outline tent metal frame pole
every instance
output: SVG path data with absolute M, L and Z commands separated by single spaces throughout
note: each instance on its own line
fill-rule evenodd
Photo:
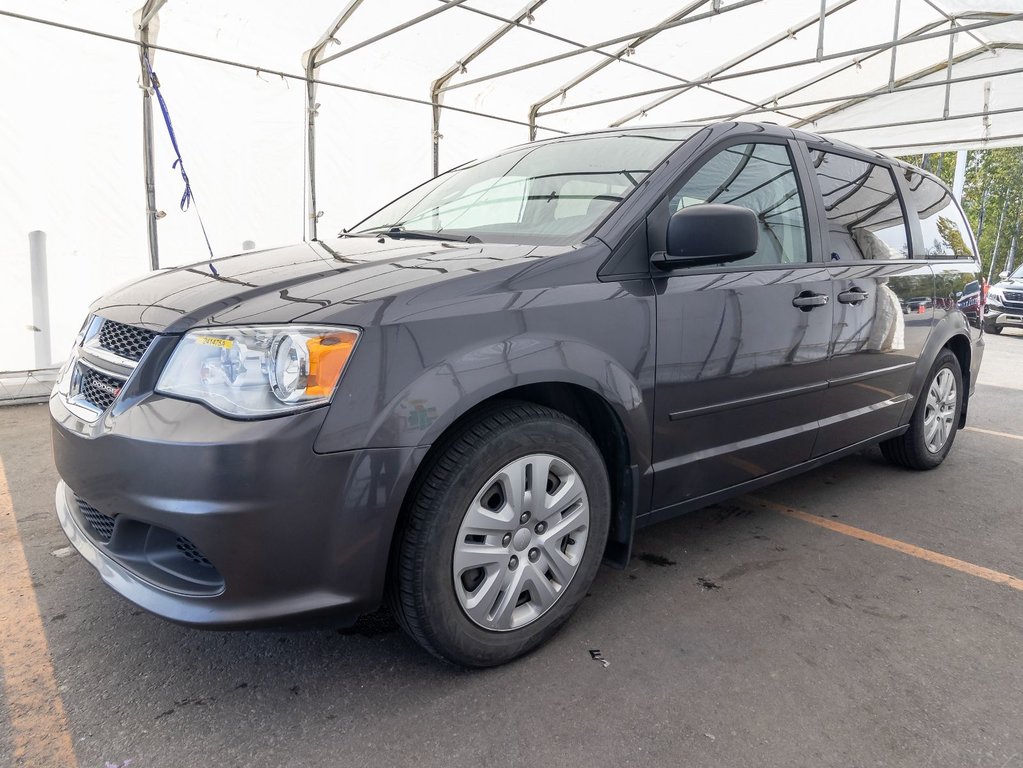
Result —
M 143 97 L 142 112 L 144 181 L 146 200 L 146 222 L 149 264 L 151 270 L 159 270 L 159 249 L 157 225 L 157 211 L 155 183 L 154 132 L 153 120 L 152 97 L 149 91 L 151 84 L 147 71 L 142 76 Z M 147 52 L 147 48 L 145 45 L 140 49 L 143 55 Z M 146 32 L 141 35 L 144 41 L 148 36 Z
M 638 36 L 626 42 L 608 58 L 593 65 L 544 97 L 530 106 L 528 115 L 530 124 L 529 137 L 531 141 L 536 139 L 536 117 L 540 109 L 555 99 L 565 94 L 571 89 L 581 84 L 615 62 L 631 54 L 636 48 L 654 37 L 670 23 L 687 17 L 706 4 L 708 0 L 697 0 L 684 9 L 673 14 L 660 23 L 657 31 Z
M 1014 141 L 1018 144 L 1018 140 L 1023 138 L 1023 133 L 1001 135 L 979 140 L 975 137 L 963 137 L 943 140 L 937 143 L 933 142 L 920 142 L 905 144 L 894 144 L 874 147 L 872 148 L 878 150 L 899 149 L 930 148 L 938 146 L 946 148 L 953 148 L 966 145 L 987 144 L 991 142 Z
M 893 43 L 899 41 L 899 31 L 901 16 L 901 0 L 895 0 L 893 31 L 892 37 Z M 889 75 L 889 88 L 890 92 L 894 88 L 896 71 L 898 46 L 894 45 L 891 51 L 891 57 Z
M 816 58 L 819 63 L 824 55 L 825 29 L 825 24 L 827 13 L 827 0 L 821 0 L 820 7 L 818 29 L 818 37 L 816 53 Z
M 735 72 L 727 72 L 711 77 L 692 80 L 688 86 L 665 86 L 621 94 L 601 99 L 540 112 L 539 116 L 551 115 L 625 100 L 641 96 L 667 93 L 703 85 L 789 69 L 817 63 L 816 58 L 791 61 L 773 65 Z M 846 50 L 824 55 L 820 61 L 830 61 L 862 54 L 889 50 L 895 46 L 948 37 L 952 32 L 948 30 L 941 30 L 896 43 L 888 42 Z M 1013 14 L 998 14 L 998 18 L 993 18 L 958 28 L 955 33 L 984 28 L 1010 22 L 1023 20 L 1023 12 Z M 993 14 L 980 14 L 987 18 Z M 458 83 L 459 87 L 470 82 Z
M 467 5 L 459 5 L 460 10 L 495 20 L 503 24 L 534 34 L 555 40 L 577 49 L 588 48 L 585 44 L 550 32 L 541 28 L 531 25 L 523 24 L 521 20 L 508 18 L 482 9 Z M 591 53 L 602 56 L 609 62 L 617 62 L 657 74 L 684 84 L 688 82 L 683 78 L 663 70 L 643 64 L 621 55 L 602 50 L 596 50 Z M 753 105 L 753 103 L 732 94 L 707 86 L 702 86 L 707 90 L 737 101 Z M 523 123 L 530 127 L 530 140 L 535 139 L 535 131 L 543 126 L 536 125 L 535 119 L 529 123 Z M 712 8 L 720 9 L 720 0 L 712 0 Z M 551 128 L 543 128 L 549 131 L 557 131 Z M 444 3 L 448 0 L 437 0 Z
M 947 117 L 936 117 L 881 123 L 874 123 L 861 126 L 851 126 L 828 127 L 823 130 L 825 134 L 851 133 L 855 132 L 922 125 L 944 122 L 952 122 L 960 120 L 983 118 L 990 115 L 1002 115 L 1019 113 L 1023 112 L 1023 106 L 992 110 L 988 110 L 959 114 L 951 114 Z
M 254 72 L 260 75 L 274 76 L 286 80 L 294 80 L 304 83 L 310 79 L 305 73 L 299 74 L 169 46 L 150 44 L 149 49 Z M 0 9 L 0 17 L 11 18 L 98 38 L 140 47 L 139 40 L 64 23 Z M 313 77 L 316 84 L 362 94 L 422 105 L 430 106 L 429 100 Z M 445 105 L 441 105 L 441 109 L 527 127 L 529 122 L 484 111 Z M 519 24 L 521 29 L 574 46 L 582 46 L 582 44 L 538 28 Z M 504 22 L 509 20 L 496 14 L 469 6 L 459 5 L 462 10 Z M 662 74 L 656 69 L 625 58 L 621 63 Z M 565 134 L 569 132 L 551 126 L 536 126 L 546 131 Z M 598 55 L 611 56 L 610 52 L 596 51 Z
M 306 216 L 303 236 L 310 241 L 317 241 L 319 212 L 317 207 L 316 188 L 316 141 L 315 120 L 318 115 L 316 97 L 316 83 L 310 78 L 306 83 L 306 103 L 305 112 L 306 134 Z
M 317 207 L 316 190 L 316 163 L 315 154 L 316 142 L 315 119 L 318 114 L 316 99 L 316 83 L 311 79 L 306 82 L 306 106 L 305 111 L 306 139 L 306 219 L 303 234 L 309 242 L 317 240 L 319 212 Z
M 522 30 L 557 41 L 576 48 L 586 48 L 585 44 L 550 32 L 538 27 L 524 24 L 494 13 L 468 5 L 460 5 L 461 10 L 495 20 L 505 24 L 511 24 Z M 681 77 L 657 68 L 646 65 L 627 57 L 617 59 L 613 53 L 601 50 L 591 51 L 607 59 L 669 78 L 684 84 L 688 81 Z M 746 101 L 742 98 L 703 85 L 706 90 L 740 101 Z M 711 0 L 714 10 L 720 9 L 720 0 Z M 438 0 L 438 2 L 447 2 L 447 0 Z
M 379 41 L 418 24 L 446 11 L 459 6 L 468 0 L 446 0 L 445 5 L 426 12 L 364 40 L 339 52 L 326 57 L 315 63 L 314 68 L 343 57 Z
M 566 52 L 541 59 L 528 62 L 503 70 L 468 80 L 448 85 L 443 91 L 461 88 L 488 81 L 587 53 L 604 53 L 600 49 L 620 44 L 637 37 L 660 32 L 698 22 L 710 18 L 715 18 L 727 13 L 760 3 L 766 0 L 738 0 L 715 11 L 710 11 L 685 18 L 667 25 L 650 27 L 645 29 Z
M 316 241 L 318 237 L 318 220 L 321 214 L 317 207 L 316 186 L 316 119 L 319 105 L 316 101 L 317 82 L 315 78 L 315 69 L 324 49 L 332 42 L 337 42 L 336 36 L 339 31 L 361 5 L 364 0 L 350 0 L 345 7 L 313 47 L 302 56 L 305 74 L 306 100 L 305 112 L 306 142 L 306 219 L 303 234 L 308 241 Z
M 819 15 L 812 15 L 801 22 L 771 37 L 749 50 L 709 71 L 703 78 L 712 78 L 727 71 L 791 38 L 819 21 Z M 609 127 L 618 127 L 646 114 L 650 111 L 696 87 L 692 86 L 661 96 L 611 123 Z M 855 0 L 843 0 L 827 10 L 828 14 L 834 13 L 852 4 Z
M 951 22 L 956 21 L 956 17 L 955 17 L 940 7 L 932 0 L 924 0 L 924 3 L 943 17 L 946 21 Z M 977 42 L 980 46 L 987 46 L 991 43 L 978 35 L 971 32 L 972 33 L 966 33 Z M 963 15 L 958 18 L 966 17 Z M 899 3 L 901 0 L 897 0 Z
M 859 102 L 875 96 L 941 87 L 947 85 L 944 80 L 925 83 L 918 83 L 914 81 L 943 69 L 943 63 L 937 69 L 932 67 L 915 76 L 906 78 L 892 91 L 888 91 L 887 86 L 870 91 L 833 97 L 812 100 L 791 104 L 781 105 L 788 110 L 822 105 L 840 101 L 847 106 L 851 106 L 850 102 Z M 997 71 L 959 76 L 951 79 L 952 84 L 964 83 L 984 79 L 1023 74 L 1023 67 Z M 804 119 L 786 127 L 797 128 L 816 122 L 828 115 L 842 111 L 838 106 Z M 727 119 L 729 115 L 719 114 L 692 119 L 692 123 L 710 123 Z M 750 114 L 775 111 L 770 106 L 756 110 L 752 110 Z
M 948 87 L 953 84 L 1009 74 L 1016 74 L 1019 70 L 1004 70 L 959 77 L 947 77 L 944 82 L 938 81 L 920 84 L 915 81 L 942 71 L 947 65 L 946 61 L 913 73 L 896 81 L 894 89 L 880 88 L 850 97 L 843 97 L 815 100 L 818 103 L 804 102 L 801 106 L 814 106 L 838 101 L 842 103 L 823 110 L 789 126 L 795 128 L 818 121 L 823 118 L 847 108 L 868 97 L 903 91 L 943 86 Z M 1023 43 L 996 43 L 962 53 L 953 59 L 952 64 L 958 64 L 980 55 L 997 50 L 1023 50 Z
M 738 119 L 748 114 L 752 114 L 761 108 L 773 112 L 779 109 L 778 105 L 781 100 L 794 95 L 852 67 L 856 67 L 869 60 L 884 53 L 882 50 L 848 62 L 843 63 L 796 85 L 792 86 L 765 99 L 760 99 L 753 110 L 746 110 L 732 113 L 725 118 L 729 120 Z M 895 36 L 894 41 L 907 40 L 915 36 L 943 26 L 944 22 L 936 21 L 916 29 L 901 38 Z M 889 80 L 889 91 L 897 84 Z M 792 125 L 801 124 L 805 120 L 801 118 Z M 892 52 L 896 51 L 898 47 L 893 47 Z
M 455 75 L 465 72 L 469 64 L 501 39 L 512 30 L 521 25 L 524 20 L 532 18 L 535 11 L 547 1 L 545 0 L 532 0 L 514 19 L 510 19 L 451 66 L 431 83 L 430 96 L 432 115 L 432 167 L 434 176 L 439 175 L 440 159 L 440 142 L 442 138 L 440 127 L 442 113 L 441 104 L 442 97 L 441 90 Z M 530 128 L 531 134 L 535 133 L 535 129 L 531 124 Z
M 943 117 L 947 118 L 950 110 L 951 90 L 951 79 L 953 71 L 955 50 L 956 33 L 949 35 L 948 57 L 946 65 L 946 85 L 944 97 L 943 113 Z M 955 30 L 958 26 L 954 19 L 950 23 L 950 29 Z
M 205 54 L 173 47 L 154 44 L 150 42 L 148 49 L 254 72 L 258 75 L 267 75 L 277 77 L 283 80 L 292 80 L 304 83 L 310 79 L 305 73 L 299 74 Z M 11 18 L 98 38 L 127 44 L 141 49 L 141 43 L 136 39 L 108 33 L 0 9 L 0 17 Z M 314 77 L 315 84 L 347 91 L 399 101 L 430 106 L 429 100 Z M 529 123 L 517 119 L 479 110 L 442 105 L 442 109 L 526 127 Z M 568 133 L 552 127 L 545 127 L 544 130 L 562 133 Z
M 984 82 L 984 89 L 982 121 L 985 139 L 990 133 L 991 128 L 990 119 L 990 105 L 991 81 Z
M 143 97 L 142 110 L 144 183 L 146 199 L 146 221 L 148 252 L 150 269 L 154 271 L 159 269 L 159 248 L 157 224 L 158 216 L 156 197 L 153 108 L 152 103 L 152 85 L 145 59 L 150 49 L 150 25 L 167 0 L 147 0 L 140 10 L 137 32 Z

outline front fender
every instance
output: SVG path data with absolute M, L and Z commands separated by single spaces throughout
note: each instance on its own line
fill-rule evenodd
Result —
M 630 454 L 643 472 L 649 465 L 651 439 L 650 420 L 645 393 L 652 385 L 653 372 L 643 359 L 638 371 L 630 371 L 607 352 L 586 341 L 538 334 L 521 333 L 506 338 L 490 340 L 480 346 L 462 350 L 423 370 L 393 398 L 379 406 L 367 426 L 365 447 L 429 445 L 436 441 L 457 419 L 484 401 L 521 386 L 544 383 L 558 383 L 580 386 L 598 395 L 612 407 L 623 425 L 630 445 Z M 335 450 L 339 436 L 325 426 L 317 440 L 316 449 L 319 453 Z

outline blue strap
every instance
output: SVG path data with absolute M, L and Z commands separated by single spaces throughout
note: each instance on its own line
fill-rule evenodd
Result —
M 179 204 L 180 210 L 186 212 L 190 206 L 194 206 L 210 256 L 210 269 L 215 276 L 220 275 L 212 263 L 215 257 L 200 213 L 185 168 L 167 105 L 160 89 L 159 81 L 152 67 L 148 54 L 144 52 L 143 57 L 148 73 L 150 82 L 158 100 L 176 158 L 171 168 L 178 168 L 184 183 L 184 191 Z

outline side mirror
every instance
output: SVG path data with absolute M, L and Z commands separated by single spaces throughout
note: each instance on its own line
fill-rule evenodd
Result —
M 1007 279 L 1009 274 L 1008 271 L 1001 271 L 998 276 L 1000 280 L 1004 280 L 1003 281 Z
M 669 219 L 666 238 L 666 252 L 655 256 L 654 263 L 665 269 L 678 267 L 725 263 L 746 258 L 755 254 L 758 250 L 759 232 L 758 220 L 753 211 L 740 206 L 720 204 L 700 204 L 677 211 Z

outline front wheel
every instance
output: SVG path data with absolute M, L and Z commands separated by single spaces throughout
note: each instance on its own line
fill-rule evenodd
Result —
M 942 349 L 926 380 L 906 433 L 881 443 L 881 449 L 885 457 L 893 463 L 912 469 L 925 470 L 934 468 L 941 464 L 950 450 L 957 432 L 964 398 L 962 371 L 958 360 L 950 350 Z
M 547 640 L 565 623 L 587 592 L 602 558 L 610 520 L 610 496 L 606 466 L 590 435 L 565 414 L 528 403 L 507 403 L 479 415 L 448 438 L 420 481 L 408 509 L 397 551 L 390 593 L 392 608 L 405 631 L 431 653 L 454 663 L 477 667 L 494 666 L 525 654 Z
M 991 334 L 998 335 L 1002 332 L 1002 327 L 993 321 L 984 321 L 984 331 Z

